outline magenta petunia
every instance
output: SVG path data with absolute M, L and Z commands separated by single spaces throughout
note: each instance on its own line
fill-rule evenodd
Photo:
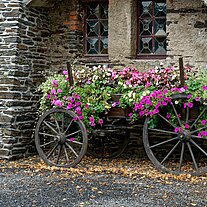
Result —
M 103 119 L 99 119 L 98 122 L 98 124 L 103 125 L 104 122 Z
M 75 138 L 70 138 L 69 141 L 74 142 L 75 140 Z
M 53 86 L 57 87 L 58 85 L 58 81 L 57 80 L 53 80 L 51 81 Z
M 57 93 L 62 93 L 62 90 L 61 89 L 57 89 Z
M 201 123 L 202 125 L 206 125 L 206 120 L 202 120 Z
M 202 86 L 203 91 L 204 90 L 207 90 L 207 86 Z
M 189 129 L 190 125 L 189 127 L 189 124 L 185 124 L 185 129 Z
M 188 102 L 188 107 L 191 108 L 193 107 L 193 103 L 191 101 L 189 104 Z

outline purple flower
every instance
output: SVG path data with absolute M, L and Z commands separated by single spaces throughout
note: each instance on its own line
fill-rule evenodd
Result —
M 188 102 L 188 107 L 191 108 L 193 107 L 193 103 L 191 101 L 189 104 Z
M 66 70 L 64 70 L 63 73 L 63 75 L 68 75 L 68 71 Z
M 103 125 L 104 122 L 103 119 L 99 119 L 98 124 Z
M 202 131 L 201 134 L 202 136 L 206 137 L 207 136 L 207 132 L 206 131 Z
M 72 103 L 68 103 L 67 108 L 69 110 L 73 108 L 73 104 Z
M 70 138 L 69 141 L 73 142 L 74 140 L 75 142 L 75 138 Z
M 206 125 L 206 120 L 202 120 L 201 123 L 202 125 Z
M 89 120 L 90 122 L 94 122 L 94 117 L 91 116 L 90 118 L 89 116 Z
M 204 90 L 207 90 L 207 86 L 202 86 L 203 91 Z
M 56 94 L 56 90 L 54 89 L 53 90 L 52 88 L 51 93 L 53 96 Z
M 85 107 L 87 110 L 89 108 L 89 104 L 86 104 Z
M 187 97 L 189 100 L 192 96 L 192 94 L 189 94 Z
M 167 104 L 164 100 L 162 103 L 163 106 L 166 106 Z
M 141 116 L 145 115 L 144 114 L 144 111 L 140 111 L 139 114 Z
M 185 129 L 189 129 L 189 125 L 187 124 L 185 124 Z
M 57 93 L 62 93 L 62 90 L 61 89 L 57 89 Z
M 58 85 L 58 81 L 57 80 L 53 80 L 51 81 L 53 86 L 57 87 Z
M 195 99 L 196 101 L 200 101 L 200 97 L 196 97 Z
M 168 119 L 172 118 L 171 117 L 171 114 L 168 113 L 166 117 Z
M 59 107 L 61 107 L 65 104 L 60 101 L 60 100 L 56 100 L 54 104 L 55 105 Z
M 112 107 L 116 107 L 116 102 L 114 102 L 113 104 L 112 102 Z

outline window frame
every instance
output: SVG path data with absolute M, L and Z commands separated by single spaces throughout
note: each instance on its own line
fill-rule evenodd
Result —
M 141 5 L 141 1 L 139 0 L 137 2 L 138 6 L 137 4 L 137 34 L 136 41 L 137 39 L 136 54 L 136 58 L 139 59 L 166 59 L 167 55 L 167 51 L 166 49 L 166 54 L 161 55 L 151 54 L 145 54 L 139 53 L 140 49 L 139 51 L 140 43 L 140 18 L 141 12 L 140 14 L 141 8 L 140 9 Z M 153 3 L 153 15 L 154 13 L 154 5 L 156 1 L 157 0 L 151 0 Z M 153 37 L 153 45 L 154 43 L 154 39 L 155 35 L 153 34 L 149 36 Z M 155 18 L 154 14 L 151 19 L 153 20 L 156 19 Z M 167 20 L 167 13 L 164 19 L 163 17 L 163 19 Z M 166 35 L 166 40 L 164 41 L 167 41 L 167 32 Z M 167 0 L 166 1 L 166 6 L 167 4 Z M 166 48 L 167 50 L 167 46 L 166 44 Z M 154 25 L 154 20 L 153 22 Z M 162 19 L 161 17 L 160 19 Z M 167 42 L 166 43 L 167 45 Z
M 87 33 L 87 22 L 86 24 L 87 18 L 87 7 L 88 3 L 107 3 L 109 8 L 109 1 L 107 0 L 82 0 L 83 10 L 84 15 L 83 22 L 83 53 L 84 57 L 86 57 L 90 59 L 94 59 L 92 58 L 99 59 L 108 59 L 109 56 L 107 52 L 107 54 L 88 54 L 87 51 L 87 37 L 86 39 Z M 107 22 L 109 19 L 108 17 Z M 99 37 L 97 38 L 100 38 L 100 34 Z

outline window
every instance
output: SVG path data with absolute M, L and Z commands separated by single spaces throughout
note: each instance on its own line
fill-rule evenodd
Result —
M 85 48 L 84 46 L 85 55 L 90 56 L 107 56 L 108 54 L 108 3 L 98 1 L 100 2 L 90 2 L 86 3 L 85 8 L 85 31 L 84 38 Z
M 165 57 L 166 55 L 166 0 L 139 0 L 138 3 L 138 51 L 137 53 L 138 57 L 143 58 L 161 57 Z

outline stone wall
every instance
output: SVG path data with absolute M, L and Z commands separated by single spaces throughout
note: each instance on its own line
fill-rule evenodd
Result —
M 34 143 L 32 137 L 32 133 L 34 129 L 37 109 L 38 94 L 36 90 L 43 76 L 42 72 L 46 70 L 49 66 L 49 55 L 48 40 L 50 33 L 48 25 L 47 13 L 41 10 L 31 9 L 27 9 L 22 5 L 21 1 L 14 0 L 12 1 L 4 1 L 0 3 L 1 16 L 0 17 L 0 88 L 0 109 L 1 113 L 0 120 L 0 147 L 1 145 L 0 156 L 10 159 L 34 152 Z

